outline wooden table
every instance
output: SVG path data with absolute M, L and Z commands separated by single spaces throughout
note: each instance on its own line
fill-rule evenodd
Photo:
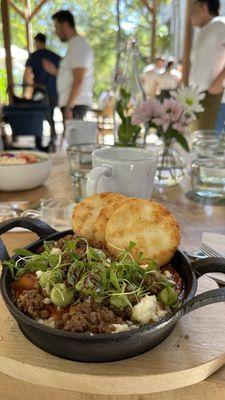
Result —
M 186 400 L 190 399 L 197 400 L 211 400 L 212 398 L 216 400 L 224 400 L 225 396 L 225 366 L 205 380 L 196 384 L 186 387 L 157 393 L 156 389 L 152 394 L 113 395 L 83 394 L 72 392 L 68 386 L 68 391 L 61 384 L 61 390 L 46 386 L 46 383 L 42 386 L 20 379 L 15 379 L 17 373 L 11 374 L 0 374 L 0 400 L 21 400 L 25 398 L 31 398 L 35 400 L 41 399 L 46 400 L 51 398 L 63 400 L 73 400 L 77 399 L 82 400 L 112 399 L 155 400 Z M 185 197 L 185 193 L 189 188 L 189 183 L 187 178 L 180 186 L 164 190 L 155 190 L 153 197 L 158 200 L 167 204 L 168 208 L 175 214 L 181 226 L 182 232 L 182 239 L 181 248 L 191 251 L 198 249 L 203 231 L 219 233 L 225 233 L 225 207 L 221 206 L 204 206 L 190 201 Z M 19 200 L 27 200 L 36 201 L 39 199 L 60 196 L 66 196 L 73 199 L 72 187 L 64 153 L 52 155 L 53 163 L 53 167 L 51 175 L 45 185 L 34 190 L 17 193 L 0 193 L 0 201 Z M 26 232 L 14 232 L 3 235 L 3 239 L 11 253 L 14 247 L 22 247 L 36 238 L 35 234 Z M 213 366 L 209 363 L 206 376 L 225 364 L 225 354 L 221 347 L 221 355 Z M 209 333 L 207 344 L 213 339 Z M 188 383 L 188 375 L 186 377 Z

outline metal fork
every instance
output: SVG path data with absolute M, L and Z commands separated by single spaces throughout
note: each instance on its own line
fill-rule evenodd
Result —
M 221 252 L 217 251 L 213 249 L 209 246 L 204 243 L 201 243 L 200 248 L 201 252 L 205 254 L 206 256 L 211 257 L 219 257 L 225 258 L 225 254 Z M 219 284 L 224 286 L 225 284 L 225 273 L 217 272 L 213 273 L 208 273 L 207 276 L 211 278 L 217 282 Z
M 213 249 L 206 244 L 205 243 L 201 243 L 200 247 L 200 251 L 209 257 L 220 257 L 225 258 L 225 253 L 217 251 Z

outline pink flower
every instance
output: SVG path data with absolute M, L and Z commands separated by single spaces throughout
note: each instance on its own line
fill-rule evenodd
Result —
M 183 106 L 176 100 L 175 100 L 172 98 L 168 99 L 165 99 L 163 103 L 164 108 L 165 112 L 170 113 L 172 122 L 177 122 L 180 118 L 184 110 Z
M 176 122 L 172 125 L 173 129 L 177 130 L 177 131 L 182 133 L 184 131 L 185 127 L 185 125 L 181 122 Z
M 169 114 L 165 112 L 166 113 L 161 113 L 161 115 L 159 117 L 153 118 L 153 123 L 154 121 L 155 125 L 162 127 L 162 129 L 164 133 L 168 130 L 169 126 L 171 123 L 171 119 Z
M 135 125 L 139 125 L 143 123 L 145 123 L 151 120 L 155 112 L 155 110 L 157 106 L 157 101 L 153 99 L 148 99 L 150 100 L 143 101 L 137 106 L 132 117 L 132 124 Z

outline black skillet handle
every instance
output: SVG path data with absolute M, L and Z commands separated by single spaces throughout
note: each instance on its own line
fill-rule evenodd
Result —
M 5 233 L 16 227 L 20 227 L 25 228 L 37 234 L 40 238 L 44 238 L 48 236 L 57 232 L 57 231 L 44 222 L 40 220 L 35 219 L 26 217 L 22 217 L 20 218 L 16 218 L 10 219 L 1 223 L 0 224 L 0 236 Z M 9 259 L 9 256 L 6 248 L 2 240 L 0 238 L 0 261 L 5 261 L 3 260 Z
M 221 302 L 225 302 L 225 286 L 224 288 L 220 288 L 208 291 L 197 296 L 187 302 L 180 307 L 175 316 L 178 319 L 184 315 L 199 308 L 203 307 L 210 304 Z M 205 274 L 212 272 L 218 272 L 225 273 L 225 258 L 208 258 L 206 259 L 198 260 L 192 263 L 195 274 L 197 278 Z

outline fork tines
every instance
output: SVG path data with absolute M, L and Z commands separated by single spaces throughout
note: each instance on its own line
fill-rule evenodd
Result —
M 208 246 L 206 243 L 202 242 L 200 246 L 200 249 L 202 252 L 203 253 L 209 257 L 220 257 L 225 258 L 225 253 L 217 251 Z

